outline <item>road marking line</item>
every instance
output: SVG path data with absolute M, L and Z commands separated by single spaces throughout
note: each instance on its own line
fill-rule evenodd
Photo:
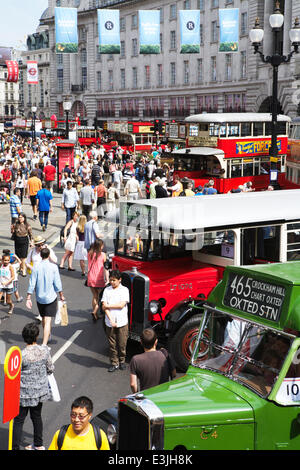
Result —
M 49 246 L 50 248 L 54 248 L 59 242 L 60 241 L 60 237 L 56 238 Z
M 64 352 L 70 347 L 77 337 L 81 334 L 83 330 L 77 330 L 67 342 L 56 352 L 52 358 L 52 362 L 55 363 Z

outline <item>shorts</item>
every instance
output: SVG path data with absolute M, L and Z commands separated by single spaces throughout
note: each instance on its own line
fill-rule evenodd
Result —
M 33 207 L 37 205 L 37 202 L 36 195 L 32 195 L 34 196 L 30 196 L 31 206 Z
M 1 292 L 9 295 L 14 293 L 14 288 L 1 288 Z
M 37 302 L 37 306 L 41 317 L 54 317 L 56 316 L 57 306 L 57 299 L 55 299 L 55 301 L 49 304 L 41 304 Z

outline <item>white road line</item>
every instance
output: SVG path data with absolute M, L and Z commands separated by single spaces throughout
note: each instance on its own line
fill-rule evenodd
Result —
M 54 248 L 59 242 L 60 241 L 60 237 L 56 238 L 49 246 L 50 248 Z
M 55 363 L 64 352 L 70 347 L 77 337 L 81 334 L 83 330 L 77 330 L 67 342 L 56 352 L 52 358 L 52 362 Z

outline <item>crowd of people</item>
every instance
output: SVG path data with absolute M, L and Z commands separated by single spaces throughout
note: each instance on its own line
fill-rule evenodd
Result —
M 128 334 L 127 306 L 129 302 L 129 290 L 121 283 L 121 273 L 117 270 L 109 270 L 104 241 L 97 221 L 119 206 L 120 197 L 132 202 L 140 198 L 155 199 L 173 197 L 191 197 L 217 194 L 214 180 L 210 179 L 204 186 L 194 187 L 193 181 L 180 179 L 174 172 L 174 165 L 161 162 L 161 153 L 155 149 L 137 157 L 117 147 L 106 152 L 102 145 L 94 145 L 77 149 L 74 167 L 66 164 L 62 172 L 59 187 L 55 187 L 57 180 L 57 149 L 54 141 L 24 139 L 11 134 L 0 137 L 0 202 L 9 204 L 11 217 L 10 232 L 15 250 L 3 249 L 0 265 L 0 301 L 8 306 L 8 316 L 13 314 L 16 302 L 24 301 L 18 290 L 18 275 L 29 278 L 26 300 L 26 309 L 32 309 L 32 296 L 35 292 L 38 312 L 37 321 L 41 322 L 43 331 L 41 345 L 37 344 L 39 333 L 38 322 L 30 323 L 24 327 L 22 335 L 26 345 L 23 354 L 21 381 L 20 413 L 15 422 L 13 448 L 20 449 L 24 420 L 29 412 L 34 426 L 34 443 L 27 446 L 27 450 L 43 450 L 42 404 L 50 398 L 47 377 L 54 370 L 48 345 L 51 340 L 51 323 L 58 310 L 58 301 L 65 302 L 61 275 L 63 270 L 74 271 L 74 260 L 78 261 L 85 284 L 91 290 L 91 321 L 96 322 L 102 317 L 109 346 L 110 373 L 126 369 L 125 359 Z M 130 387 L 134 393 L 175 377 L 176 369 L 166 350 L 156 351 L 157 339 L 152 329 L 143 331 L 140 339 L 145 353 L 133 357 L 130 364 Z M 98 433 L 92 422 L 93 405 L 89 397 L 80 397 L 71 404 L 71 424 L 57 431 L 50 446 L 51 450 L 94 448 L 109 449 L 105 432 Z M 54 189 L 60 192 L 61 208 L 65 213 L 65 222 L 61 230 L 61 234 L 65 252 L 59 262 L 55 253 L 40 232 L 46 232 L 53 209 Z M 254 191 L 250 181 L 229 192 L 236 193 Z M 35 221 L 40 222 L 40 231 L 35 233 Z M 26 197 L 30 200 L 30 206 L 23 204 Z M 268 190 L 275 189 L 270 185 Z
M 63 170 L 59 188 L 55 188 L 57 177 L 57 152 L 55 142 L 48 140 L 31 141 L 11 134 L 0 136 L 0 202 L 9 204 L 11 219 L 7 225 L 15 249 L 3 249 L 0 264 L 0 299 L 10 317 L 14 312 L 15 302 L 24 302 L 18 288 L 18 276 L 27 277 L 26 309 L 33 309 L 32 297 L 35 296 L 38 313 L 35 320 L 25 325 L 22 331 L 25 347 L 22 351 L 20 410 L 15 420 L 13 436 L 13 449 L 18 450 L 22 444 L 22 429 L 28 413 L 33 423 L 33 443 L 26 446 L 25 450 L 44 450 L 42 408 L 44 403 L 53 397 L 48 384 L 48 377 L 53 373 L 54 367 L 51 357 L 51 326 L 59 308 L 59 302 L 65 302 L 61 276 L 63 268 L 74 272 L 73 260 L 78 260 L 82 276 L 91 292 L 91 318 L 94 323 L 101 317 L 108 342 L 110 363 L 108 373 L 126 369 L 125 359 L 128 334 L 128 323 L 127 306 L 129 302 L 129 290 L 122 284 L 120 271 L 108 269 L 104 243 L 97 220 L 117 207 L 121 197 L 131 200 L 144 197 L 162 197 L 175 195 L 172 166 L 160 164 L 159 157 L 160 153 L 154 150 L 151 154 L 141 156 L 138 160 L 117 147 L 114 151 L 105 152 L 102 146 L 80 148 L 73 169 L 67 164 Z M 93 405 L 89 397 L 80 397 L 71 404 L 71 423 L 57 431 L 53 437 L 49 450 L 82 449 L 110 449 L 105 433 L 94 426 L 92 418 Z M 175 376 L 175 367 L 169 370 L 170 358 L 166 350 L 155 355 L 157 339 L 151 329 L 143 335 L 144 355 L 130 363 L 130 384 L 133 391 L 164 382 Z M 53 208 L 54 189 L 61 193 L 61 209 L 65 211 L 66 219 L 61 231 L 65 251 L 60 261 L 46 241 L 46 233 Z M 40 324 L 42 329 L 41 339 L 39 342 Z M 151 354 L 143 360 L 145 353 Z M 103 291 L 101 302 L 99 295 Z

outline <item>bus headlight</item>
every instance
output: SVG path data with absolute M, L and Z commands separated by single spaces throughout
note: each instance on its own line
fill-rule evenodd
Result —
M 152 315 L 154 315 L 158 313 L 160 309 L 161 308 L 160 303 L 159 301 L 152 300 L 151 302 L 150 300 L 149 307 L 150 311 Z
M 114 445 L 116 443 L 117 437 L 117 433 L 116 428 L 113 424 L 109 424 L 107 428 L 107 437 L 110 444 Z

